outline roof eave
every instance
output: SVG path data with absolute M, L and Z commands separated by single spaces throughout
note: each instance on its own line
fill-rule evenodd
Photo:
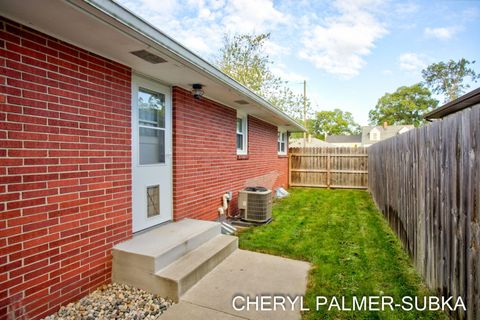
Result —
M 454 100 L 449 102 L 438 108 L 426 114 L 423 118 L 429 121 L 442 118 L 448 115 L 472 106 L 476 104 L 480 103 L 480 88 L 478 88 Z
M 228 87 L 249 98 L 262 107 L 274 113 L 286 121 L 292 126 L 289 130 L 291 132 L 307 132 L 306 128 L 289 116 L 280 110 L 274 107 L 264 99 L 215 67 L 211 64 L 159 30 L 149 23 L 115 2 L 111 0 L 66 0 L 72 4 L 79 4 L 79 1 L 85 3 L 107 15 L 121 23 L 133 31 L 171 52 L 193 66 L 194 66 L 216 79 Z

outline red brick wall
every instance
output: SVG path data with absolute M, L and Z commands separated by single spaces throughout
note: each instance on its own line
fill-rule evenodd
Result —
M 238 191 L 249 185 L 262 185 L 272 188 L 280 186 L 286 187 L 288 183 L 288 159 L 277 155 L 277 127 L 252 117 L 248 117 L 248 159 L 238 159 L 236 152 L 236 110 L 224 106 L 204 98 L 199 100 L 194 99 L 191 93 L 175 86 L 173 92 L 173 141 L 174 153 L 173 157 L 174 219 L 179 220 L 186 217 L 204 219 L 217 219 L 217 210 L 221 203 L 221 196 L 228 191 L 232 191 L 235 195 L 230 207 L 234 213 L 238 210 L 237 203 Z
M 0 17 L 0 292 L 0 318 L 37 318 L 55 312 L 61 305 L 80 298 L 100 285 L 110 281 L 111 263 L 110 250 L 114 244 L 131 237 L 131 129 L 130 114 L 131 70 L 123 66 Z M 236 111 L 207 99 L 195 100 L 190 93 L 179 88 L 173 88 L 174 119 L 174 216 L 176 220 L 188 217 L 215 220 L 223 192 L 234 191 L 234 199 L 230 207 L 236 212 L 237 191 L 249 185 L 263 185 L 271 188 L 287 185 L 287 158 L 277 156 L 277 127 L 252 117 L 248 118 L 248 156 L 239 159 L 236 154 L 235 135 Z
M 130 109 L 131 73 L 130 69 L 6 20 L 0 17 L 0 244 L 0 318 L 38 318 L 56 311 L 60 305 L 79 298 L 98 286 L 110 281 L 111 259 L 110 250 L 114 244 L 131 237 L 131 158 Z

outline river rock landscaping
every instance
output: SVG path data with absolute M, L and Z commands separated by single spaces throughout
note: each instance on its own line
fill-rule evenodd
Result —
M 87 320 L 106 319 L 123 319 L 127 320 L 156 319 L 174 303 L 172 301 L 147 292 L 143 290 L 126 285 L 113 283 L 115 284 L 104 285 L 87 296 L 75 303 L 71 303 L 66 306 L 62 306 L 58 312 L 43 319 L 46 320 L 74 320 L 83 319 Z

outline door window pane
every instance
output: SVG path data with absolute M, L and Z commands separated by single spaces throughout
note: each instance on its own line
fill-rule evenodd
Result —
M 160 130 L 151 128 L 139 127 L 140 135 L 140 164 L 146 164 L 165 163 L 165 134 L 164 130 Z
M 148 126 L 160 128 L 165 128 L 165 95 L 160 93 L 153 92 L 140 88 L 138 95 L 139 119 L 140 125 L 144 126 Z
M 165 163 L 165 95 L 144 89 L 140 87 L 138 94 L 139 122 L 139 162 L 141 165 L 148 164 Z

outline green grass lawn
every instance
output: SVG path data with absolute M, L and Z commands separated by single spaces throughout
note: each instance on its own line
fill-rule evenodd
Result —
M 352 190 L 292 189 L 289 197 L 275 203 L 273 211 L 274 221 L 268 225 L 246 229 L 239 234 L 241 248 L 311 262 L 312 266 L 309 277 L 309 283 L 305 299 L 306 304 L 312 311 L 305 313 L 302 319 L 446 319 L 445 314 L 438 312 L 390 310 L 386 311 L 342 311 L 321 309 L 315 312 L 315 296 L 345 296 L 349 302 L 352 296 L 377 296 L 382 295 L 391 296 L 399 303 L 404 296 L 416 296 L 421 297 L 431 294 L 424 286 L 421 279 L 412 267 L 408 256 L 402 249 L 401 245 L 366 191 Z

